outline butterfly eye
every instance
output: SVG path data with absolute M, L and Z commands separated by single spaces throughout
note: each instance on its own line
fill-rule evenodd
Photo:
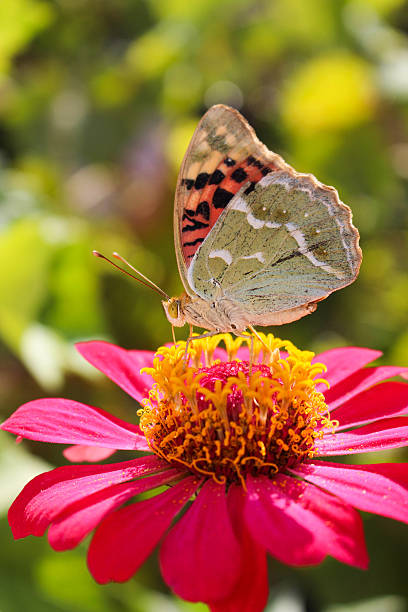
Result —
M 168 312 L 169 314 L 172 318 L 177 319 L 179 314 L 179 301 L 177 300 L 172 300 L 169 305 L 168 308 Z

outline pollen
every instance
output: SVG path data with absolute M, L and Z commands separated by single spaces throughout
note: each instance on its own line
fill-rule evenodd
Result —
M 265 475 L 270 477 L 315 456 L 315 444 L 327 431 L 334 432 L 338 423 L 330 419 L 323 394 L 316 390 L 316 384 L 327 382 L 319 377 L 326 369 L 323 364 L 312 363 L 313 352 L 299 350 L 289 341 L 260 333 L 256 337 L 246 338 L 222 334 L 189 342 L 187 348 L 185 342 L 158 349 L 152 367 L 141 370 L 151 375 L 155 382 L 139 413 L 141 427 L 152 451 L 171 464 L 189 469 L 192 473 L 212 477 L 216 483 L 241 483 L 244 488 L 246 475 Z

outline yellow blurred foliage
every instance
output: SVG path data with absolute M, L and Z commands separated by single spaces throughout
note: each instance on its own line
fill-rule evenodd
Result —
M 14 349 L 18 349 L 23 332 L 29 323 L 36 317 L 47 290 L 47 270 L 51 254 L 49 246 L 42 235 L 38 224 L 29 219 L 23 219 L 13 225 L 12 230 L 6 233 L 2 233 L 0 239 L 0 261 L 9 263 L 11 253 L 13 258 L 12 263 L 4 266 L 0 278 L 0 294 L 2 298 L 0 302 L 0 333 L 4 341 Z
M 37 32 L 49 25 L 53 16 L 53 11 L 49 3 L 42 2 L 38 2 L 31 0 L 1 0 L 0 5 L 0 73 L 4 73 L 8 70 L 12 57 L 23 49 L 24 47 Z
M 130 46 L 127 52 L 127 61 L 130 68 L 138 75 L 148 78 L 153 78 L 159 76 L 168 67 L 182 55 L 184 46 L 186 45 L 191 33 L 190 28 L 181 24 L 168 23 L 166 22 L 148 31 L 142 36 L 134 41 Z
M 135 87 L 133 82 L 127 72 L 120 67 L 115 66 L 113 67 L 106 67 L 91 78 L 91 90 L 94 98 L 99 106 L 103 108 L 113 108 L 121 105 L 127 102 L 135 92 Z
M 374 10 L 379 14 L 385 15 L 397 9 L 404 4 L 405 0 L 350 0 L 349 3 L 350 4 L 365 6 Z
M 197 125 L 198 118 L 182 121 L 174 126 L 167 141 L 166 154 L 173 170 L 177 173 L 191 138 Z
M 315 132 L 337 130 L 344 129 L 368 120 L 372 117 L 375 105 L 375 93 L 370 66 L 360 58 L 348 52 L 342 51 L 338 51 L 314 58 L 304 64 L 298 71 L 294 72 L 282 95 L 282 117 L 285 124 L 290 131 L 299 134 L 311 134 Z
M 336 27 L 335 12 L 331 3 L 326 0 L 309 0 L 306 2 L 303 0 L 276 0 L 268 4 L 268 20 L 261 19 L 260 22 L 268 25 L 269 29 L 273 28 L 275 36 L 279 38 L 281 45 L 287 46 L 294 45 L 297 47 L 301 45 L 322 45 L 327 41 L 332 40 Z M 320 34 L 316 38 L 316 32 Z
M 204 16 L 215 7 L 220 8 L 220 4 L 219 0 L 195 0 L 192 2 L 185 2 L 185 0 L 149 0 L 149 4 L 156 15 L 158 17 L 162 19 L 173 18 L 178 18 L 184 20 L 189 20 L 202 18 Z

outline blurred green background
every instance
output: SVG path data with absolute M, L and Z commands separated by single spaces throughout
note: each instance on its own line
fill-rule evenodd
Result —
M 112 384 L 91 370 L 74 352 L 75 340 L 106 339 L 128 348 L 154 348 L 170 339 L 170 329 L 157 296 L 90 256 L 92 249 L 120 252 L 173 296 L 181 291 L 173 247 L 172 220 L 173 194 L 180 162 L 199 117 L 213 103 L 224 102 L 240 109 L 265 143 L 301 172 L 312 172 L 322 181 L 338 188 L 341 198 L 352 207 L 365 259 L 357 282 L 321 303 L 315 314 L 276 331 L 304 348 L 317 351 L 340 345 L 361 345 L 384 350 L 384 362 L 408 365 L 408 3 L 402 0 L 0 0 L 0 399 L 2 419 L 27 400 L 54 394 L 100 406 L 124 418 L 134 420 L 136 405 Z M 66 462 L 57 446 L 25 442 L 17 447 L 9 436 L 0 436 L 0 612 L 132 612 L 204 610 L 205 606 L 183 604 L 171 596 L 161 581 L 154 555 L 129 584 L 98 587 L 85 569 L 86 545 L 71 553 L 53 553 L 42 538 L 13 543 L 4 514 L 11 499 L 33 474 Z M 407 610 L 406 532 L 401 524 L 366 515 L 366 530 L 372 567 L 365 574 L 329 560 L 318 568 L 295 570 L 271 562 L 271 612 L 325 611 L 330 612 L 402 612 Z M 406 460 L 402 450 L 376 456 L 359 456 L 360 461 Z

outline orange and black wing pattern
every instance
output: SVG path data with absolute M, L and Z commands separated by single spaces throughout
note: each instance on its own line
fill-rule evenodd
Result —
M 217 105 L 210 108 L 201 120 L 195 131 L 181 167 L 176 191 L 174 219 L 175 244 L 178 264 L 184 287 L 188 290 L 186 272 L 194 255 L 234 195 L 245 185 L 245 193 L 250 193 L 258 181 L 271 172 L 288 168 L 280 156 L 270 151 L 257 138 L 253 129 L 237 110 L 223 105 Z

